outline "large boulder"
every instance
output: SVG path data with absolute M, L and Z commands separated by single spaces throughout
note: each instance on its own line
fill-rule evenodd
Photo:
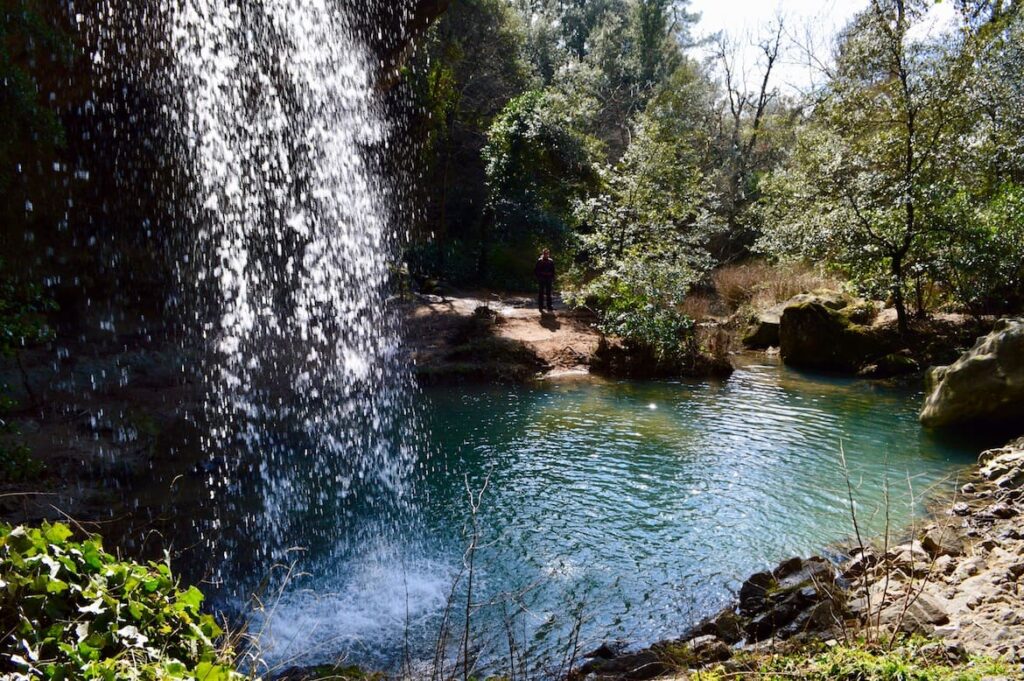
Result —
M 978 339 L 975 345 L 951 366 L 934 368 L 929 375 L 929 393 L 920 416 L 921 424 L 930 427 L 947 427 L 974 423 L 1010 426 L 1024 424 L 1024 320 L 1005 319 L 998 322 L 991 333 Z
M 802 368 L 849 372 L 857 372 L 873 359 L 888 354 L 884 341 L 867 327 L 856 323 L 847 315 L 845 309 L 837 309 L 827 306 L 818 300 L 788 304 L 781 317 L 780 332 L 780 348 L 783 361 L 789 365 Z
M 830 309 L 837 310 L 845 308 L 850 302 L 848 298 L 842 294 L 837 292 L 823 290 L 813 293 L 802 293 L 786 301 L 756 313 L 742 341 L 745 346 L 752 349 L 763 349 L 779 346 L 781 319 L 786 308 L 790 306 L 812 302 L 817 302 Z

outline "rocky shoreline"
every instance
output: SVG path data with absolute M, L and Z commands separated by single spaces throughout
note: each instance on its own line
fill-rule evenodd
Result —
M 754 574 L 744 582 L 734 604 L 680 636 L 634 652 L 623 652 L 607 644 L 593 651 L 574 674 L 574 679 L 643 680 L 717 668 L 726 674 L 745 672 L 744 655 L 784 647 L 790 651 L 821 644 L 828 646 L 855 639 L 894 641 L 901 635 L 919 635 L 933 640 L 930 650 L 952 663 L 967 663 L 971 656 L 984 656 L 1015 665 L 1024 679 L 1024 534 L 1018 526 L 1024 510 L 1024 441 L 1023 437 L 1002 448 L 982 452 L 977 470 L 951 500 L 933 507 L 929 522 L 909 542 L 890 547 L 865 543 L 850 550 L 848 558 L 837 564 L 820 557 L 787 559 L 772 571 Z

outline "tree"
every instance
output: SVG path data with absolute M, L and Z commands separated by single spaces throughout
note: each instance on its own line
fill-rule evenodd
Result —
M 695 283 L 702 280 L 714 264 L 708 252 L 709 241 L 722 227 L 716 216 L 715 194 L 709 180 L 707 144 L 714 95 L 713 86 L 695 63 L 685 61 L 652 99 L 634 126 L 631 144 L 618 164 L 602 169 L 600 189 L 577 205 L 577 260 L 572 297 L 598 310 L 604 331 L 619 336 L 671 367 L 700 353 L 695 344 L 693 321 L 681 311 L 681 305 Z
M 485 162 L 482 154 L 492 122 L 510 100 L 535 84 L 523 52 L 525 37 L 520 19 L 503 0 L 468 0 L 454 4 L 430 30 L 407 71 L 414 102 L 419 110 L 418 127 L 411 133 L 422 141 L 420 157 L 421 179 L 416 182 L 423 208 L 415 242 L 409 256 L 413 269 L 420 274 L 464 281 L 479 277 L 482 258 L 480 243 L 486 224 L 487 191 Z
M 574 202 L 586 193 L 595 180 L 593 164 L 594 144 L 584 135 L 566 123 L 572 120 L 566 109 L 568 105 L 557 92 L 536 90 L 526 93 L 511 101 L 491 127 L 484 153 L 490 204 L 495 214 L 495 237 L 506 242 L 522 244 L 538 238 L 555 243 L 564 242 L 570 231 Z
M 760 245 L 770 251 L 826 259 L 845 268 L 865 288 L 877 294 L 886 289 L 896 310 L 901 334 L 908 331 L 907 287 L 917 270 L 935 259 L 933 235 L 943 227 L 937 215 L 942 202 L 950 193 L 948 159 L 964 117 L 958 107 L 966 80 L 966 70 L 940 41 L 916 41 L 910 32 L 922 15 L 923 5 L 913 0 L 873 0 L 867 10 L 857 16 L 841 38 L 835 73 L 800 136 L 787 168 L 771 179 L 766 223 L 771 226 Z
M 783 145 L 777 130 L 788 131 L 792 110 L 787 107 L 774 83 L 773 74 L 782 55 L 783 21 L 779 20 L 768 28 L 757 42 L 761 53 L 758 90 L 750 91 L 744 79 L 746 66 L 738 61 L 739 47 L 735 40 L 725 35 L 716 36 L 713 56 L 715 68 L 721 82 L 717 107 L 718 125 L 712 139 L 716 155 L 716 190 L 719 195 L 720 210 L 727 227 L 714 250 L 720 261 L 745 256 L 757 233 L 757 212 L 751 209 L 760 197 L 759 183 L 762 176 L 779 165 Z
M 1019 310 L 1024 303 L 1024 112 L 1019 102 L 1024 101 L 1024 20 L 1017 4 L 1000 2 L 959 3 L 964 21 L 959 59 L 968 66 L 970 87 L 964 90 L 960 106 L 965 120 L 948 162 L 955 170 L 948 180 L 956 189 L 942 205 L 943 237 L 939 244 L 942 251 L 934 275 L 959 302 L 975 313 L 1003 313 Z
M 690 43 L 689 30 L 696 17 L 685 11 L 686 3 L 679 0 L 619 0 L 613 3 L 599 3 L 603 11 L 586 14 L 590 24 L 573 35 L 585 34 L 586 40 L 567 52 L 567 60 L 553 80 L 553 87 L 570 97 L 580 97 L 595 104 L 587 122 L 586 132 L 604 142 L 607 160 L 617 161 L 629 146 L 633 122 L 684 59 L 682 48 Z

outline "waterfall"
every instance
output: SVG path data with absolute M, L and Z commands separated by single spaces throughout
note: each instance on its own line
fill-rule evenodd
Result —
M 158 99 L 162 122 L 152 137 L 165 150 L 177 200 L 164 211 L 175 217 L 173 245 L 186 335 L 196 361 L 185 372 L 201 378 L 204 398 L 190 417 L 199 433 L 203 498 L 196 500 L 195 527 L 208 567 L 195 570 L 211 578 L 216 606 L 243 611 L 261 581 L 281 586 L 281 571 L 273 568 L 300 556 L 292 548 L 305 547 L 314 558 L 299 563 L 344 602 L 318 619 L 335 619 L 324 639 L 351 630 L 356 638 L 378 626 L 393 634 L 395 613 L 409 615 L 409 582 L 421 584 L 422 611 L 437 609 L 444 567 L 412 568 L 409 498 L 424 449 L 413 408 L 414 378 L 401 355 L 400 325 L 391 296 L 401 230 L 394 217 L 401 193 L 379 168 L 393 141 L 378 85 L 382 61 L 365 41 L 378 16 L 399 27 L 411 16 L 411 2 L 371 0 L 98 0 L 99 45 L 94 55 L 99 80 L 114 71 L 114 82 L 132 82 L 147 100 Z M 311 610 L 298 587 L 283 590 L 277 624 L 293 625 Z M 408 38 L 400 28 L 394 37 L 373 34 L 374 47 Z
M 199 428 L 208 512 L 197 528 L 227 591 L 240 598 L 295 546 L 354 544 L 384 533 L 398 521 L 418 450 L 411 397 L 413 377 L 401 360 L 399 324 L 389 298 L 399 234 L 394 223 L 395 187 L 375 168 L 390 136 L 376 84 L 379 64 L 353 27 L 373 14 L 374 2 L 359 9 L 334 0 L 156 0 L 138 5 L 109 0 L 100 4 L 101 40 L 94 59 L 160 99 L 164 127 L 153 135 L 165 146 L 177 189 L 174 213 L 180 293 L 190 314 L 184 325 L 197 359 L 191 371 L 202 379 L 205 397 L 193 420 Z M 374 527 L 355 527 L 347 521 L 355 504 L 373 507 Z

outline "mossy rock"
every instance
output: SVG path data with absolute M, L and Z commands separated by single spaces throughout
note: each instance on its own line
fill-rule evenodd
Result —
M 1024 320 L 1005 319 L 998 322 L 991 333 L 978 339 L 973 348 L 964 354 L 952 366 L 933 369 L 928 376 L 929 395 L 920 416 L 921 423 L 929 427 L 963 426 L 970 424 L 1017 427 L 1024 421 Z
M 801 368 L 847 372 L 855 372 L 874 358 L 888 354 L 884 341 L 867 327 L 855 323 L 840 309 L 833 309 L 816 300 L 788 305 L 783 312 L 780 327 L 780 347 L 782 358 L 786 364 Z
M 756 313 L 752 318 L 746 334 L 741 341 L 745 347 L 752 349 L 763 349 L 780 346 L 780 335 L 781 319 L 785 309 L 791 306 L 817 303 L 831 310 L 842 310 L 844 314 L 859 321 L 867 315 L 866 311 L 870 309 L 872 319 L 876 311 L 872 304 L 864 301 L 853 301 L 843 293 L 827 290 L 820 290 L 812 293 L 801 293 L 786 301 Z

